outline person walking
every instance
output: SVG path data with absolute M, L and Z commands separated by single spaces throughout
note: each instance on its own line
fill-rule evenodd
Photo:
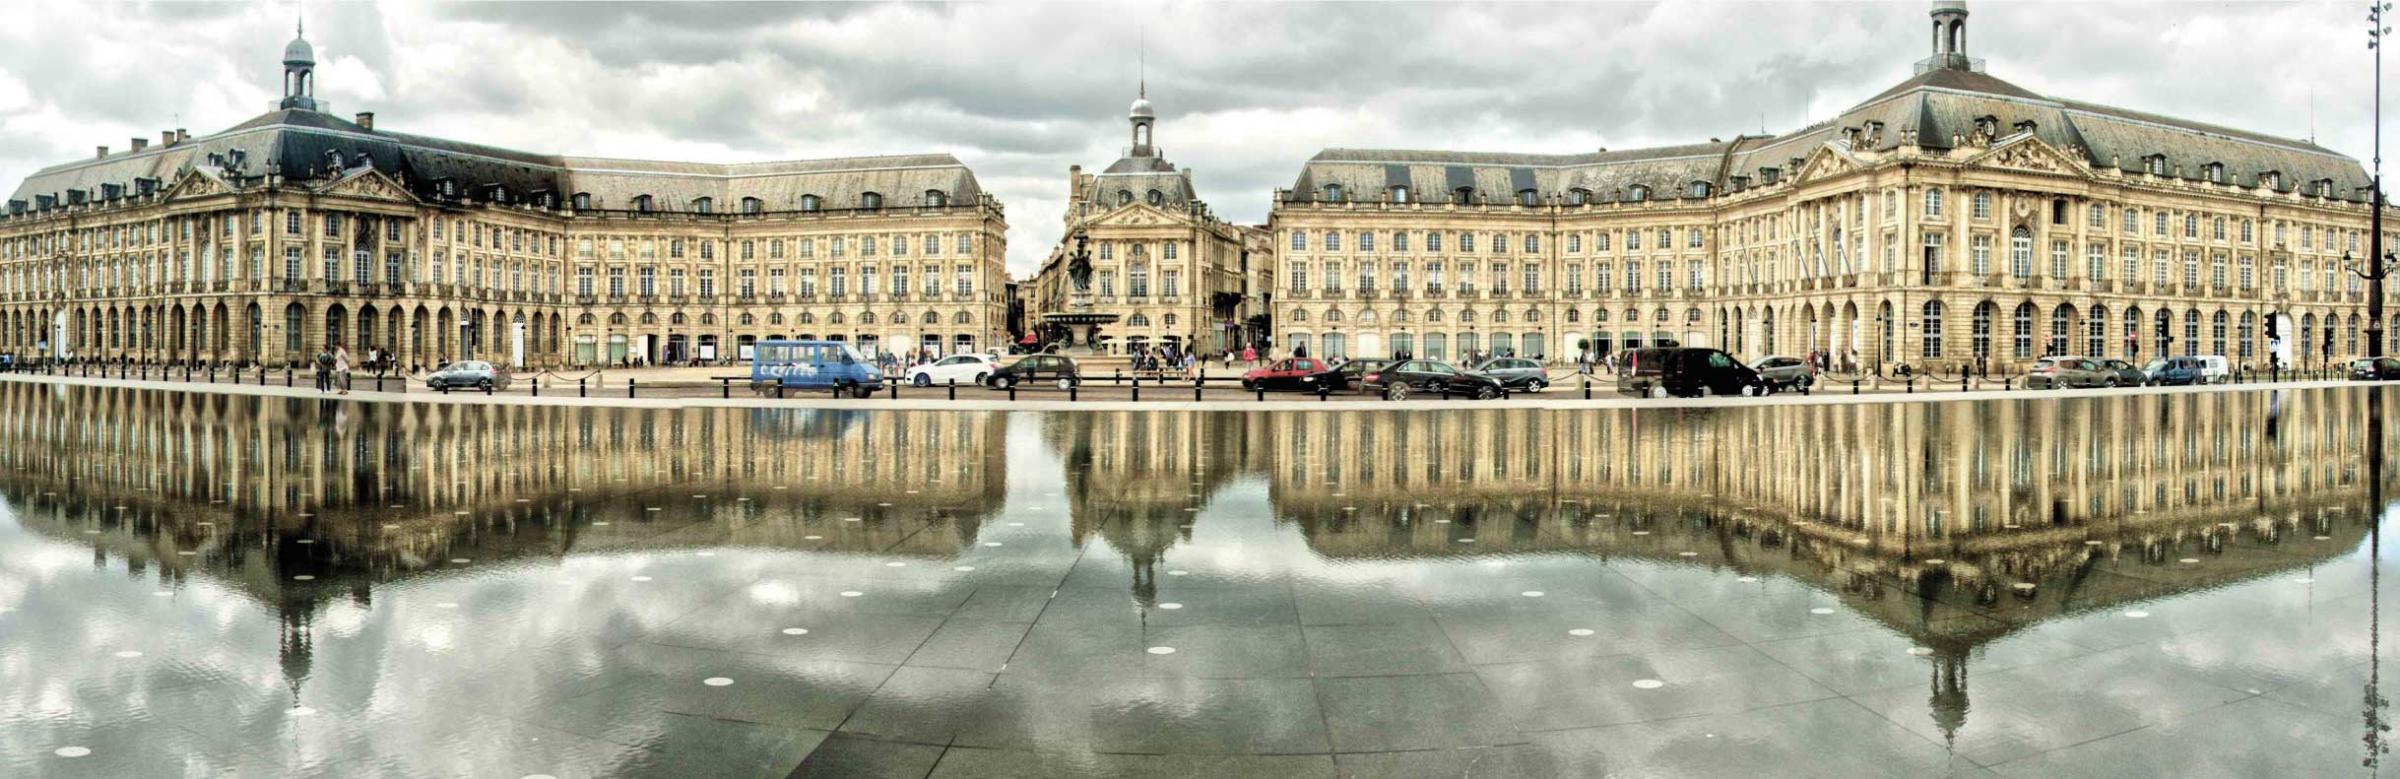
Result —
M 334 359 L 331 351 L 332 347 L 329 343 L 325 348 L 316 353 L 312 359 L 314 386 L 317 391 L 322 392 L 329 391 L 330 387 L 331 373 L 334 366 Z
M 332 346 L 333 368 L 333 380 L 338 387 L 338 394 L 345 395 L 349 393 L 351 385 L 351 358 L 345 347 L 336 344 Z
M 1241 358 L 1244 363 L 1246 368 L 1255 368 L 1257 360 L 1257 352 L 1255 346 L 1245 346 L 1242 351 Z

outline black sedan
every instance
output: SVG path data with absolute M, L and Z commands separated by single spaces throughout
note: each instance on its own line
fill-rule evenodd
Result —
M 1420 359 L 1399 362 L 1362 375 L 1361 385 L 1366 392 L 1380 392 L 1388 400 L 1405 400 L 1413 393 L 1441 394 L 1483 399 L 1499 397 L 1504 391 L 1501 381 L 1493 377 L 1462 370 L 1446 362 Z
M 987 379 L 987 386 L 996 389 L 1009 389 L 1022 384 L 1049 383 L 1062 390 L 1078 385 L 1080 381 L 1079 367 L 1072 359 L 1060 355 L 1038 354 L 1023 358 L 1009 365 L 994 370 Z
M 2358 380 L 2383 381 L 2390 380 L 2400 380 L 2400 359 L 2388 357 L 2354 360 L 2351 365 L 2351 378 Z
M 1337 391 L 1364 390 L 1364 377 L 1381 369 L 1393 362 L 1389 360 L 1367 359 L 1351 360 L 1329 370 L 1314 374 L 1311 386 L 1323 386 L 1329 391 Z

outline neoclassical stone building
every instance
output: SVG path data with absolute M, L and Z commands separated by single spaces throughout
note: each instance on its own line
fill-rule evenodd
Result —
M 1079 165 L 1069 168 L 1070 196 L 1062 236 L 1033 280 L 1028 303 L 1027 326 L 1039 326 L 1041 314 L 1068 311 L 1072 286 L 1066 272 L 1080 236 L 1091 259 L 1093 312 L 1118 314 L 1118 322 L 1100 329 L 1109 351 L 1121 353 L 1168 344 L 1214 352 L 1266 337 L 1263 298 L 1271 288 L 1271 267 L 1261 249 L 1267 244 L 1263 231 L 1220 221 L 1194 191 L 1191 173 L 1164 159 L 1151 134 L 1157 117 L 1144 88 L 1128 113 L 1132 141 L 1122 157 L 1097 174 L 1086 174 Z
M 877 351 L 989 349 L 1004 341 L 1005 222 L 1002 208 L 955 157 L 939 154 L 732 164 L 682 163 L 533 154 L 377 128 L 370 112 L 341 120 L 314 99 L 313 48 L 296 37 L 284 50 L 284 97 L 277 109 L 213 135 L 193 138 L 181 130 L 36 172 L 16 189 L 0 222 L 0 353 L 84 359 L 287 363 L 336 341 L 359 353 L 378 347 L 410 365 L 472 357 L 544 366 L 730 358 L 754 340 L 784 337 L 840 339 Z
M 1306 163 L 1291 189 L 1277 191 L 1270 221 L 1281 279 L 1274 312 L 1279 347 L 1306 343 L 1318 354 L 1456 356 L 1473 349 L 1572 360 L 1587 341 L 1595 353 L 1666 342 L 1724 347 L 1744 357 L 1816 351 L 1863 367 L 1979 365 L 1998 373 L 2051 353 L 2133 358 L 2188 353 L 2225 355 L 2238 364 L 2264 365 L 2278 343 L 2304 364 L 2383 351 L 2363 342 L 2364 283 L 2345 270 L 2346 257 L 2366 255 L 2367 176 L 2358 161 L 2306 142 L 2033 93 L 1989 74 L 1967 54 L 1964 2 L 1933 3 L 1933 53 L 1912 77 L 1823 122 L 1792 132 L 1661 148 L 1556 155 L 1328 149 Z

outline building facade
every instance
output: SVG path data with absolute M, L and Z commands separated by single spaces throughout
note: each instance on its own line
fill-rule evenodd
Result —
M 1911 78 L 1828 120 L 1795 132 L 1661 148 L 1559 155 L 1327 149 L 1306 163 L 1291 189 L 1277 191 L 1270 221 L 1281 287 L 1274 306 L 1279 348 L 1306 344 L 1319 355 L 1459 357 L 1471 351 L 1564 359 L 1653 344 L 1716 345 L 1744 357 L 1817 352 L 1837 367 L 2013 370 L 2046 353 L 2138 359 L 2167 354 L 2222 354 L 2238 365 L 2311 364 L 2384 351 L 2365 338 L 2366 286 L 2346 265 L 2367 252 L 2368 177 L 2357 160 L 2299 141 L 2032 93 L 1993 76 L 1965 52 L 1965 3 L 1934 3 L 1934 51 Z
M 296 37 L 284 51 L 284 97 L 277 109 L 213 135 L 194 138 L 180 130 L 35 173 L 16 189 L 0 222 L 0 352 L 30 358 L 282 364 L 300 360 L 328 343 L 389 352 L 405 367 L 473 357 L 536 366 L 684 362 L 736 358 L 757 339 L 841 339 L 873 351 L 990 349 L 1005 341 L 1005 220 L 1002 207 L 953 156 L 938 154 L 733 164 L 686 163 L 540 155 L 380 129 L 369 112 L 348 121 L 328 114 L 313 96 L 313 48 Z
M 1164 159 L 1151 134 L 1157 117 L 1144 89 L 1129 111 L 1131 142 L 1122 157 L 1097 174 L 1084 173 L 1080 165 L 1069 168 L 1070 196 L 1062 236 L 1034 278 L 1027 296 L 1029 325 L 1039 325 L 1041 314 L 1067 312 L 1073 287 L 1066 270 L 1079 245 L 1090 254 L 1092 311 L 1119 316 L 1097 333 L 1108 351 L 1122 353 L 1167 346 L 1211 352 L 1238 348 L 1245 342 L 1264 338 L 1265 294 L 1272 284 L 1260 281 L 1259 274 L 1272 275 L 1264 256 L 1250 251 L 1265 244 L 1263 231 L 1220 221 L 1194 191 L 1191 173 Z M 1041 337 L 1052 341 L 1064 333 L 1047 333 Z

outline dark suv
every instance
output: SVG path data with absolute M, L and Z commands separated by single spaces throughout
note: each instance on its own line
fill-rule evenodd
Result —
M 1773 385 L 1755 371 L 1721 350 L 1696 347 L 1638 348 L 1625 354 L 1625 367 L 1617 377 L 1618 392 L 1655 398 L 1718 395 L 1764 395 L 1773 391 Z

